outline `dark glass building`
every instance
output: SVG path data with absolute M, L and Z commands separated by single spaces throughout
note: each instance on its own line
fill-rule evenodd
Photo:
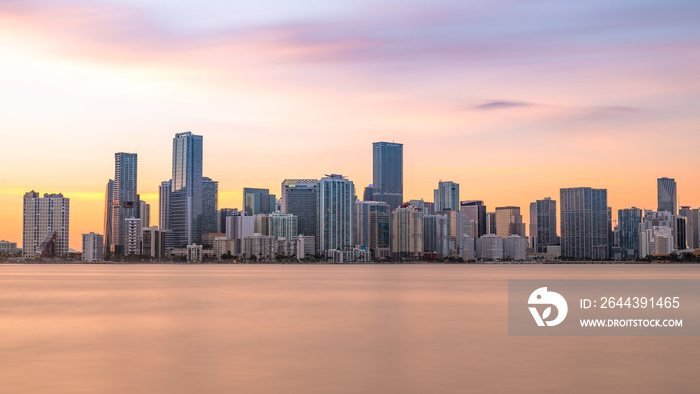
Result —
M 202 181 L 202 233 L 223 233 L 219 230 L 218 223 L 218 181 L 214 181 L 208 177 L 204 177 Z
M 547 253 L 547 246 L 558 245 L 557 228 L 557 212 L 556 201 L 548 197 L 547 198 L 531 203 L 530 212 L 530 232 L 531 244 L 530 246 L 534 248 L 536 253 Z
M 169 219 L 169 225 L 173 233 L 173 237 L 178 247 L 191 244 L 201 244 L 202 228 L 203 188 L 202 184 L 203 136 L 194 135 L 190 132 L 177 133 L 173 141 L 173 156 Z
M 113 197 L 112 216 L 111 251 L 116 254 L 126 254 L 126 219 L 139 217 L 138 208 L 139 210 L 137 187 L 137 154 L 133 153 L 115 153 L 115 174 L 112 197 Z
M 375 142 L 373 145 L 373 171 L 372 200 L 386 202 L 392 211 L 396 208 L 403 204 L 403 144 L 386 142 Z
M 276 202 L 276 196 L 269 193 L 269 189 L 247 188 L 243 188 L 243 197 L 244 199 L 243 204 L 245 213 L 250 216 L 257 214 L 267 214 L 275 212 Z
M 677 211 L 678 205 L 676 183 L 674 178 L 664 178 L 666 177 L 657 179 L 658 205 L 658 211 L 666 211 L 670 212 L 674 215 L 677 215 Z
M 561 213 L 561 235 L 562 257 L 574 259 L 603 260 L 609 258 L 609 228 L 607 198 L 607 189 L 593 189 L 589 187 L 579 187 L 577 188 L 564 188 L 560 189 Z
M 287 179 L 282 182 L 281 192 L 282 208 L 282 212 L 298 216 L 298 228 L 299 234 L 310 236 L 316 236 L 317 226 L 317 179 Z

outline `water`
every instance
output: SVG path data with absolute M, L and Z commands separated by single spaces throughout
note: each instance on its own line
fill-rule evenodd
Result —
M 452 265 L 0 265 L 0 393 L 366 393 L 577 392 L 696 393 L 699 389 L 700 337 L 507 337 L 507 278 L 700 278 L 699 265 L 578 265 L 572 266 Z

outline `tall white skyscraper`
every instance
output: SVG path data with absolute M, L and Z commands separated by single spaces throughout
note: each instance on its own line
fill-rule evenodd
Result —
M 23 257 L 27 258 L 67 256 L 69 252 L 69 199 L 60 194 L 45 194 L 42 198 L 36 191 L 31 191 L 24 194 L 23 207 Z
M 352 248 L 353 244 L 353 207 L 355 199 L 354 183 L 340 175 L 334 174 L 318 180 L 318 194 L 317 247 L 321 253 L 331 249 L 344 250 Z

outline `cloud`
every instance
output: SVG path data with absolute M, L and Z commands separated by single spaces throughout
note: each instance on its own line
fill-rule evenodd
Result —
M 522 107 L 526 107 L 535 105 L 536 104 L 526 102 L 516 101 L 497 100 L 486 102 L 473 107 L 473 109 L 482 111 L 493 110 L 508 109 Z

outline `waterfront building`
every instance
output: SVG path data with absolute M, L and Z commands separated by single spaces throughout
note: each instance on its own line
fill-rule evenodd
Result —
M 618 209 L 619 246 L 621 251 L 621 258 L 626 260 L 630 259 L 634 259 L 638 256 L 639 246 L 639 226 L 642 222 L 642 210 L 635 207 L 625 209 Z
M 173 150 L 171 192 L 169 199 L 169 227 L 173 232 L 178 246 L 185 245 L 200 244 L 202 235 L 203 189 L 203 180 L 202 176 L 203 164 L 203 137 L 190 132 L 176 133 L 173 142 Z
M 298 228 L 299 234 L 310 236 L 316 235 L 317 229 L 318 205 L 317 206 L 318 194 L 318 180 L 314 179 L 287 179 L 282 182 L 281 193 L 281 212 L 297 216 L 298 220 Z
M 460 206 L 459 193 L 459 184 L 449 181 L 440 181 L 437 189 L 434 190 L 434 211 L 437 212 L 449 210 L 455 211 L 459 211 Z
M 404 204 L 392 211 L 391 218 L 391 224 L 392 228 L 391 235 L 391 252 L 394 258 L 420 259 L 423 254 L 423 212 L 411 205 Z
M 502 260 L 504 255 L 504 239 L 494 234 L 487 234 L 475 240 L 476 258 L 480 260 Z
M 526 236 L 525 231 L 525 227 L 519 207 L 509 206 L 504 207 L 497 207 L 495 212 L 496 220 L 496 235 L 502 238 L 507 238 L 512 235 L 516 234 L 522 237 Z
M 344 250 L 350 248 L 354 245 L 353 238 L 353 224 L 354 220 L 353 213 L 355 198 L 354 184 L 341 175 L 333 174 L 318 180 L 317 193 L 317 247 L 320 253 L 330 249 Z
M 102 234 L 97 234 L 91 231 L 90 233 L 82 235 L 82 240 L 83 250 L 81 260 L 88 262 L 100 261 L 104 260 L 104 238 Z
M 698 209 L 692 209 L 688 206 L 683 206 L 679 211 L 679 216 L 685 217 L 687 221 L 687 243 L 688 248 L 693 249 L 699 249 L 700 247 L 699 236 L 700 238 L 699 229 L 700 217 L 700 213 Z
M 277 212 L 267 215 L 268 225 L 268 234 L 278 238 L 285 238 L 286 240 L 290 240 L 299 234 L 298 229 L 298 219 L 296 215 Z
M 429 214 L 423 214 L 423 248 L 424 254 L 434 254 L 436 258 L 443 258 L 449 256 L 449 244 L 448 240 L 449 236 L 448 228 L 449 222 L 447 215 Z
M 211 233 L 216 233 L 220 232 L 218 228 L 218 181 L 213 181 L 211 178 L 203 177 L 202 182 L 202 234 Z
M 24 194 L 23 203 L 23 221 L 22 256 L 26 258 L 51 257 L 63 257 L 69 255 L 69 225 L 70 201 L 61 194 L 46 194 L 42 197 L 33 190 Z
M 677 191 L 675 179 L 663 177 L 658 179 L 657 180 L 658 211 L 667 211 L 674 215 L 678 214 L 677 210 L 678 204 Z
M 357 201 L 355 211 L 355 229 L 354 240 L 355 244 L 365 248 L 371 252 L 373 258 L 388 257 L 390 252 L 390 209 L 388 203 L 377 201 Z
M 606 189 L 593 189 L 589 187 L 578 187 L 576 188 L 562 188 L 560 192 L 561 210 L 561 235 L 562 257 L 572 259 L 606 260 L 609 256 L 609 222 Z
M 526 259 L 526 238 L 519 236 L 521 235 L 513 234 L 508 237 L 503 239 L 503 258 L 507 260 L 521 261 Z
M 373 169 L 372 200 L 377 201 L 386 202 L 392 211 L 403 203 L 403 144 L 386 142 L 375 142 L 373 145 Z
M 139 199 L 137 191 L 137 154 L 133 153 L 128 153 L 120 152 L 115 154 L 115 176 L 113 186 L 112 218 L 111 247 L 111 252 L 118 255 L 126 255 L 127 236 L 126 219 L 139 218 Z
M 471 238 L 477 238 L 486 234 L 487 232 L 487 218 L 486 207 L 483 201 L 479 200 L 469 200 L 460 202 L 460 211 L 462 212 L 463 218 L 469 220 L 469 225 L 474 227 L 469 230 Z
M 141 254 L 155 258 L 164 258 L 166 254 L 165 244 L 166 246 L 166 232 L 161 230 L 156 226 L 151 227 L 144 227 L 142 230 L 141 245 L 142 249 Z
M 557 212 L 556 201 L 547 197 L 541 200 L 537 200 L 530 205 L 530 246 L 537 253 L 546 253 L 548 246 L 558 245 L 557 226 Z M 519 235 L 524 236 L 524 234 Z
M 113 193 L 114 189 L 114 181 L 110 179 L 107 184 L 106 189 L 105 198 L 104 221 L 104 231 L 103 235 L 104 245 L 103 251 L 107 252 L 111 251 L 112 239 L 112 230 L 113 208 L 114 197 Z

